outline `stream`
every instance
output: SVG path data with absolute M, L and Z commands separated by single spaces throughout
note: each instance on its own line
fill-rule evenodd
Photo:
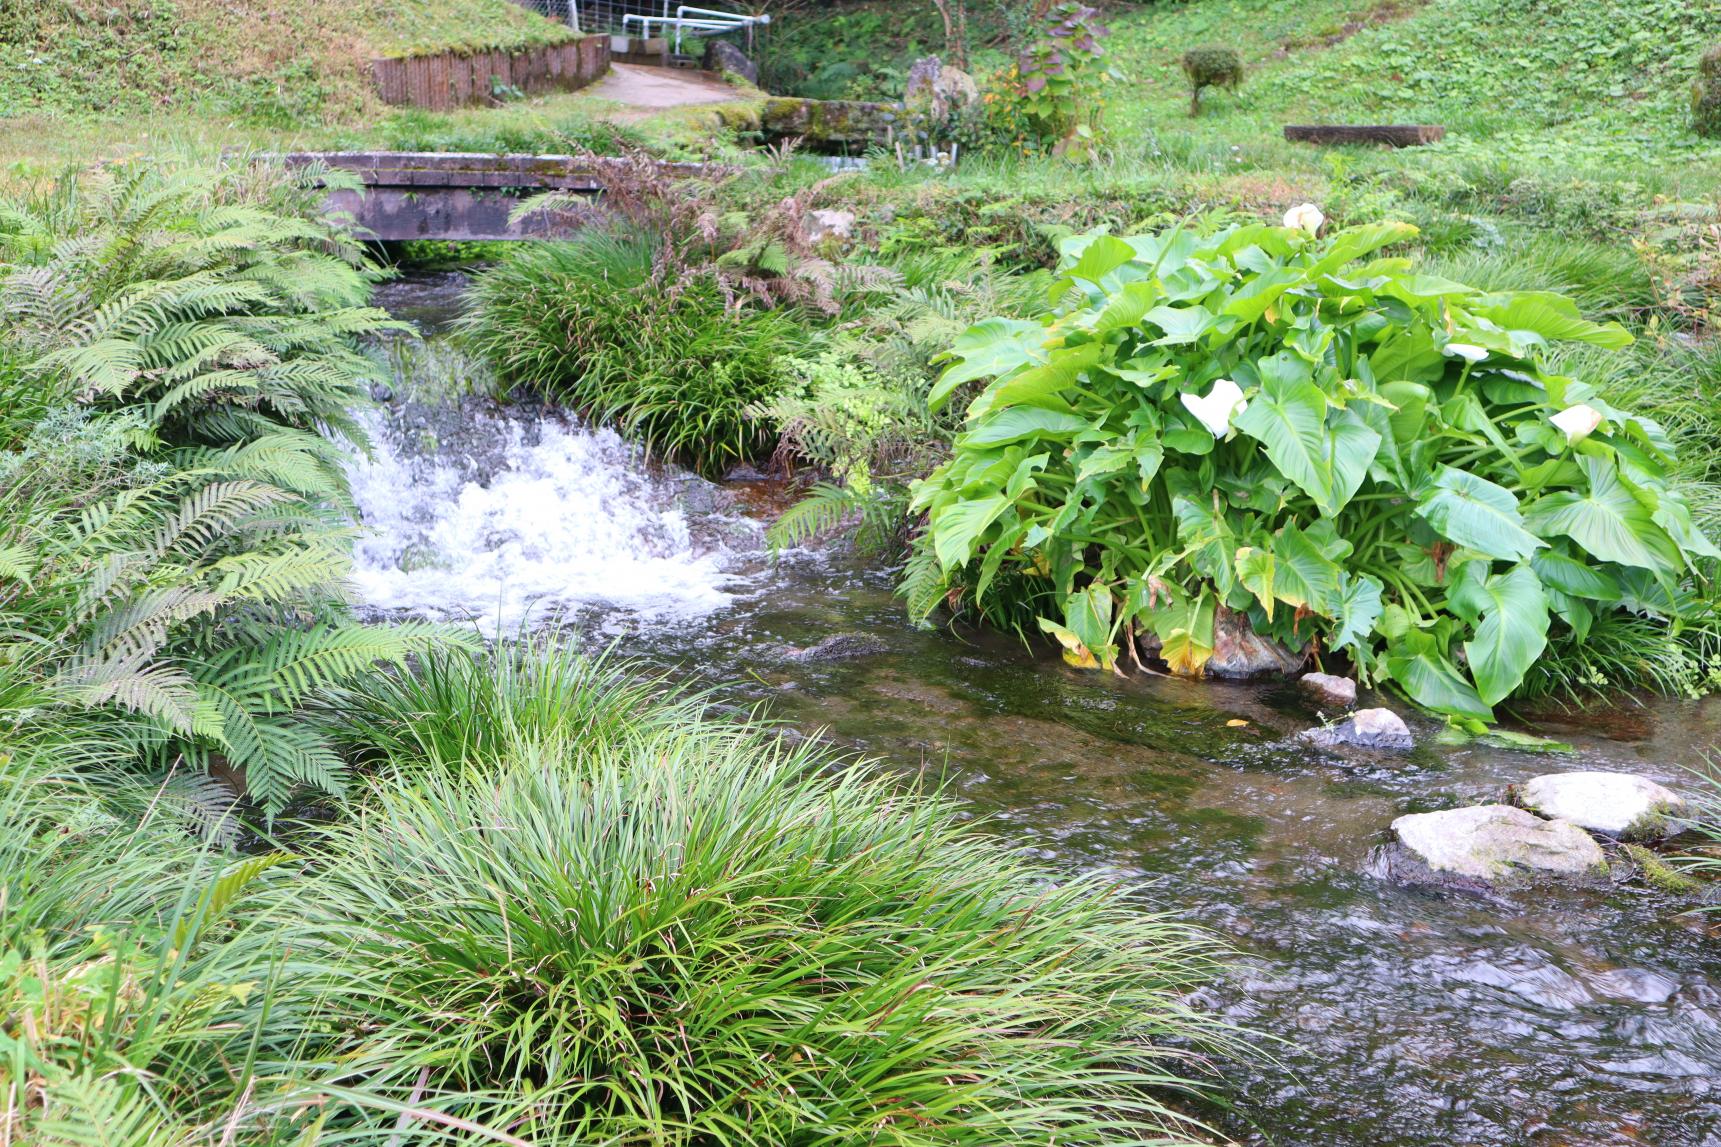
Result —
M 1208 1116 L 1239 1142 L 1324 1147 L 1647 1144 L 1656 1147 L 1721 1147 L 1721 940 L 1679 902 L 1635 883 L 1601 887 L 1545 886 L 1491 898 L 1400 887 L 1368 875 L 1368 858 L 1397 814 L 1500 799 L 1506 788 L 1540 773 L 1592 767 L 1636 772 L 1679 789 L 1721 736 L 1721 699 L 1592 712 L 1535 730 L 1574 744 L 1576 754 L 1553 757 L 1491 748 L 1435 746 L 1432 723 L 1410 719 L 1422 746 L 1404 756 L 1342 758 L 1294 739 L 1321 718 L 1296 688 L 1080 674 L 1001 635 L 912 627 L 883 572 L 840 552 L 793 551 L 774 563 L 763 550 L 763 526 L 784 495 L 767 483 L 714 484 L 646 461 L 614 435 L 558 414 L 461 396 L 475 369 L 434 336 L 389 347 L 397 376 L 385 402 L 364 414 L 376 450 L 351 476 L 369 535 L 357 550 L 356 588 L 372 615 L 466 619 L 494 634 L 556 624 L 720 691 L 720 695 L 901 769 L 939 775 L 997 832 L 1066 871 L 1101 869 L 1127 879 L 1150 903 L 1221 933 L 1238 951 L 1234 973 L 1202 993 L 1201 1003 L 1261 1036 L 1258 1060 L 1221 1065 L 1223 1109 Z M 380 304 L 434 332 L 458 306 L 459 276 L 431 276 L 387 285 Z M 795 654 L 835 635 L 862 635 L 830 658 Z

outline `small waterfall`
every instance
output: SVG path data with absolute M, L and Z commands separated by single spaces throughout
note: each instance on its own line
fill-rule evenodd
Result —
M 362 601 L 380 612 L 413 614 L 440 620 L 468 620 L 501 634 L 578 613 L 658 623 L 707 615 L 724 607 L 745 580 L 737 559 L 758 550 L 758 526 L 729 512 L 720 489 L 688 473 L 648 466 L 638 452 L 609 430 L 593 430 L 553 412 L 498 408 L 476 399 L 454 404 L 403 404 L 362 414 L 373 441 L 373 456 L 350 467 L 350 481 L 366 533 L 356 545 L 354 581 Z

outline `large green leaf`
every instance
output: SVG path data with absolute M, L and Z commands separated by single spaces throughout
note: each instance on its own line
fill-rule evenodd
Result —
M 1471 563 L 1448 595 L 1454 610 L 1464 616 L 1481 617 L 1473 638 L 1465 644 L 1465 653 L 1478 694 L 1490 706 L 1504 699 L 1521 683 L 1527 671 L 1544 652 L 1549 624 L 1548 604 L 1540 579 L 1529 564 L 1520 564 L 1503 574 L 1483 574 L 1483 563 Z
M 963 565 L 972 557 L 976 542 L 982 534 L 1011 503 L 1005 496 L 1000 494 L 982 498 L 958 501 L 947 505 L 933 516 L 934 554 L 945 571 Z
M 1001 445 L 1031 437 L 1039 438 L 1066 439 L 1089 426 L 1088 420 L 1078 415 L 1029 406 L 1017 406 L 988 414 L 957 440 L 964 447 L 984 447 Z
M 1388 644 L 1386 663 L 1388 673 L 1417 703 L 1435 711 L 1493 721 L 1492 710 L 1445 656 L 1433 634 L 1410 628 Z
M 1500 560 L 1522 561 L 1547 544 L 1527 530 L 1515 496 L 1509 490 L 1476 475 L 1444 466 L 1435 479 L 1433 491 L 1417 506 L 1416 514 L 1447 540 Z
M 1328 556 L 1310 535 L 1301 530 L 1294 521 L 1286 524 L 1273 539 L 1272 550 L 1277 560 L 1276 597 L 1292 606 L 1306 608 L 1324 616 L 1331 616 L 1338 599 L 1341 571 L 1337 563 Z
M 1074 387 L 1082 373 L 1096 366 L 1104 359 L 1107 349 L 1102 343 L 1089 343 L 1082 346 L 1061 350 L 1049 363 L 1028 368 L 998 381 L 974 401 L 969 412 L 970 418 L 977 418 L 990 411 L 1020 405 L 1037 406 L 1069 412 L 1072 408 L 1062 395 Z
M 1332 467 L 1333 445 L 1325 427 L 1327 404 L 1324 394 L 1313 384 L 1306 365 L 1287 353 L 1258 363 L 1263 389 L 1232 422 L 1237 429 L 1262 443 L 1272 464 L 1317 503 L 1324 514 L 1338 513 Z
M 989 318 L 971 327 L 956 339 L 944 358 L 957 360 L 947 368 L 927 398 L 932 409 L 939 409 L 957 387 L 966 382 L 1006 374 L 1031 363 L 1045 363 L 1051 357 L 1043 344 L 1047 332 L 1041 323 L 1001 318 Z
M 1217 325 L 1217 317 L 1200 304 L 1186 307 L 1158 306 L 1146 313 L 1144 322 L 1158 327 L 1165 332 L 1163 336 L 1153 342 L 1157 345 L 1175 345 L 1192 343 Z
M 1528 332 L 1542 339 L 1553 341 L 1579 341 L 1602 347 L 1617 349 L 1632 344 L 1633 336 L 1617 323 L 1600 324 L 1584 319 L 1573 301 L 1555 293 L 1526 291 L 1512 294 L 1503 303 L 1476 308 L 1474 312 L 1485 317 L 1511 332 Z
M 1341 571 L 1337 599 L 1336 621 L 1329 638 L 1331 644 L 1338 648 L 1365 648 L 1382 613 L 1382 584 L 1370 575 L 1354 575 Z
M 1676 543 L 1655 521 L 1653 515 L 1621 482 L 1610 459 L 1581 454 L 1577 460 L 1586 477 L 1590 492 L 1561 491 L 1542 497 L 1527 510 L 1526 521 L 1539 534 L 1567 536 L 1597 559 L 1664 573 L 1675 573 L 1685 564 Z
M 1339 413 L 1328 430 L 1329 454 L 1327 459 L 1333 482 L 1333 514 L 1347 505 L 1355 495 L 1379 453 L 1383 440 L 1382 435 L 1368 425 L 1363 416 L 1354 406 Z

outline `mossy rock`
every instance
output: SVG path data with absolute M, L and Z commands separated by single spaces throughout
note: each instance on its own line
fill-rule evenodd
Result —
M 1721 138 L 1721 45 L 1716 45 L 1707 51 L 1699 62 L 1698 74 L 1692 85 L 1692 116 L 1694 129 L 1700 135 L 1712 138 Z

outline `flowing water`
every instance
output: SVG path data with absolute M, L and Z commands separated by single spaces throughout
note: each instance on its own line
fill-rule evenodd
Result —
M 1211 927 L 1238 949 L 1237 969 L 1201 1000 L 1262 1037 L 1259 1059 L 1220 1066 L 1228 1109 L 1212 1117 L 1242 1142 L 1323 1147 L 1648 1144 L 1657 1147 L 1721 1147 L 1721 939 L 1672 899 L 1636 884 L 1542 888 L 1488 897 L 1396 887 L 1368 874 L 1369 855 L 1400 813 L 1485 801 L 1537 773 L 1589 766 L 1634 771 L 1677 787 L 1721 735 L 1721 703 L 1672 701 L 1541 728 L 1575 744 L 1576 756 L 1548 757 L 1481 747 L 1434 747 L 1429 726 L 1411 755 L 1360 760 L 1321 753 L 1294 740 L 1320 716 L 1292 689 L 1080 674 L 995 635 L 912 629 L 891 594 L 889 575 L 840 556 L 797 552 L 774 564 L 762 551 L 757 520 L 770 510 L 768 488 L 715 485 L 646 463 L 616 439 L 550 413 L 412 396 L 425 359 L 409 357 L 393 403 L 368 416 L 379 445 L 375 461 L 354 470 L 355 494 L 375 535 L 359 549 L 359 589 L 379 612 L 475 618 L 492 629 L 561 620 L 771 713 L 903 769 L 938 773 L 1000 832 L 1066 870 L 1101 869 L 1130 879 L 1153 904 Z M 442 288 L 418 286 L 387 301 L 399 313 Z M 796 653 L 834 635 L 855 636 L 824 658 Z

